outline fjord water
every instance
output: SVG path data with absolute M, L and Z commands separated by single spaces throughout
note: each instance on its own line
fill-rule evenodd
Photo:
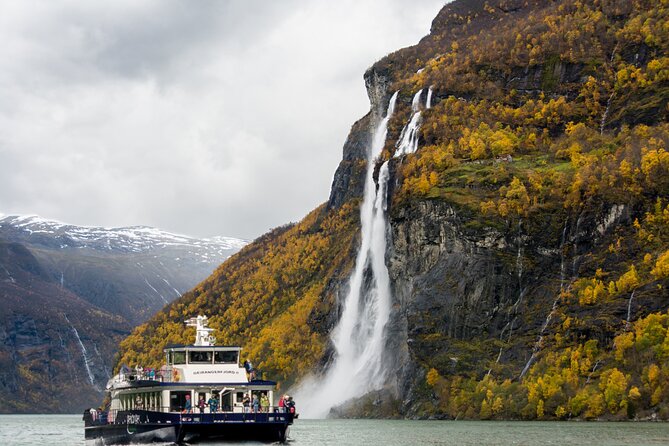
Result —
M 420 445 L 471 446 L 478 445 L 565 445 L 636 446 L 669 444 L 669 423 L 593 422 L 524 422 L 438 421 L 368 420 L 299 420 L 291 427 L 289 444 L 309 446 L 386 445 L 391 446 Z M 84 446 L 83 429 L 80 415 L 0 415 L 0 446 L 46 445 Z

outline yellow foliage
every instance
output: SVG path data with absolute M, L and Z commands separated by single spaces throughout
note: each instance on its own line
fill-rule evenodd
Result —
M 439 373 L 436 369 L 432 368 L 428 371 L 426 378 L 428 384 L 432 387 L 433 387 L 437 384 L 441 377 Z
M 628 398 L 633 401 L 637 401 L 641 398 L 641 394 L 637 386 L 632 386 L 628 394 Z
M 659 256 L 655 263 L 655 265 L 651 272 L 652 275 L 657 279 L 663 279 L 669 277 L 669 249 Z

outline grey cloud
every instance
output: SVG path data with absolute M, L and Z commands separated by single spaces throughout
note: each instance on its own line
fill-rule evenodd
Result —
M 434 0 L 408 1 L 200 1 L 144 1 L 82 2 L 7 2 L 0 5 L 0 147 L 0 213 L 34 213 L 78 224 L 109 225 L 149 224 L 174 231 L 203 236 L 220 234 L 252 238 L 272 227 L 298 220 L 326 198 L 349 126 L 369 109 L 361 74 L 383 54 L 416 42 L 426 33 L 442 2 Z

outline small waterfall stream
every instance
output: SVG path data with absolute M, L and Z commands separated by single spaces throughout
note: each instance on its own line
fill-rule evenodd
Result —
M 625 329 L 628 330 L 630 329 L 631 321 L 631 316 L 632 304 L 634 297 L 635 291 L 637 290 L 634 290 L 631 294 L 629 299 L 628 302 L 627 314 L 626 323 Z
M 90 383 L 94 388 L 98 389 L 97 385 L 96 385 L 94 376 L 90 368 L 89 363 L 90 361 L 87 354 L 87 351 L 78 333 L 77 329 L 73 326 L 69 320 L 66 315 L 63 315 L 65 320 L 66 320 L 73 332 L 77 340 L 83 357 L 84 363 L 86 370 Z
M 390 99 L 386 114 L 377 127 L 369 154 L 363 202 L 361 208 L 361 244 L 357 256 L 354 270 L 349 278 L 349 291 L 344 301 L 342 314 L 338 324 L 333 331 L 332 340 L 336 351 L 333 362 L 322 379 L 305 381 L 296 394 L 306 418 L 321 418 L 327 416 L 330 409 L 350 399 L 382 387 L 385 381 L 385 328 L 390 316 L 391 298 L 389 273 L 385 262 L 387 227 L 386 217 L 387 197 L 387 185 L 389 177 L 388 162 L 383 162 L 378 175 L 378 187 L 374 180 L 375 161 L 383 149 L 386 139 L 388 122 L 393 113 L 398 95 L 397 91 Z
M 536 358 L 537 354 L 541 348 L 545 332 L 557 309 L 563 293 L 565 280 L 566 280 L 566 273 L 564 247 L 566 241 L 566 237 L 568 225 L 568 219 L 563 228 L 560 246 L 561 259 L 560 270 L 560 292 L 555 299 L 549 312 L 544 322 L 540 331 L 539 336 L 533 348 L 531 356 L 520 374 L 519 379 L 522 379 Z
M 2 266 L 2 267 L 5 272 L 7 276 L 7 280 L 8 280 L 12 283 L 16 283 L 16 281 L 12 276 L 8 269 L 3 265 Z

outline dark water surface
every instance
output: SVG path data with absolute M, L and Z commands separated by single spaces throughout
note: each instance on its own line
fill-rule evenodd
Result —
M 527 445 L 588 445 L 617 446 L 669 445 L 669 423 L 551 422 L 497 422 L 429 421 L 365 420 L 297 420 L 290 430 L 291 445 L 382 445 L 395 446 L 416 445 L 420 446 L 433 445 Z M 82 421 L 80 415 L 0 415 L 0 446 L 47 445 L 75 445 L 84 446 Z

